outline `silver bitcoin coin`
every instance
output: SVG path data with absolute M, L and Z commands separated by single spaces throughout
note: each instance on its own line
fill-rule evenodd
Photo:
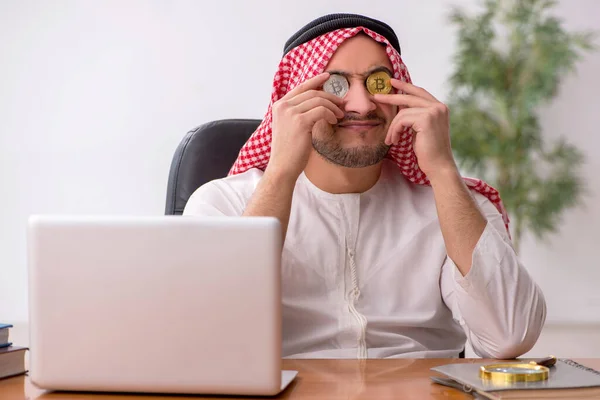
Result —
M 327 92 L 335 95 L 342 98 L 345 96 L 348 91 L 349 87 L 348 81 L 344 76 L 336 74 L 332 74 L 328 80 L 327 80 L 323 86 L 323 90 Z

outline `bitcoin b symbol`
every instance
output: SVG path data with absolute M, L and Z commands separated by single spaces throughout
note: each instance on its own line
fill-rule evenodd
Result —
M 328 81 L 324 84 L 323 89 L 327 92 L 333 94 L 338 97 L 344 97 L 348 90 L 348 84 L 347 79 L 343 77 L 338 75 L 332 75 Z
M 375 81 L 375 90 L 378 91 L 383 91 L 385 88 L 384 79 L 382 78 L 376 78 Z
M 336 80 L 335 79 L 332 83 L 332 89 L 335 95 L 339 97 L 343 90 L 343 88 L 340 82 Z

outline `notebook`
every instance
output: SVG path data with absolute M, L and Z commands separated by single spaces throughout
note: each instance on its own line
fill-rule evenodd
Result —
M 447 378 L 431 377 L 434 382 L 457 388 L 466 392 L 478 394 L 480 398 L 495 399 L 523 399 L 540 398 L 549 399 L 558 398 L 562 399 L 575 398 L 600 398 L 600 372 L 569 359 L 558 359 L 555 365 L 550 368 L 549 376 L 547 380 L 536 382 L 516 382 L 509 387 L 496 385 L 491 382 L 481 380 L 479 376 L 480 366 L 492 363 L 451 364 L 435 367 L 431 370 L 446 376 Z

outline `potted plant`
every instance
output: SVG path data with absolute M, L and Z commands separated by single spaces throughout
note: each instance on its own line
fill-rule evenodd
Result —
M 453 150 L 461 168 L 485 180 L 498 189 L 511 219 L 511 232 L 517 252 L 524 232 L 528 230 L 541 239 L 558 228 L 564 211 L 581 203 L 586 190 L 579 171 L 584 160 L 583 153 L 563 137 L 551 144 L 542 134 L 537 111 L 556 96 L 562 79 L 573 71 L 583 52 L 593 49 L 593 32 L 567 32 L 559 19 L 550 12 L 555 3 L 551 0 L 484 0 L 481 13 L 470 16 L 460 8 L 453 8 L 449 20 L 458 30 L 457 50 L 454 56 L 454 70 L 450 79 L 450 97 L 448 102 L 451 118 L 450 125 Z

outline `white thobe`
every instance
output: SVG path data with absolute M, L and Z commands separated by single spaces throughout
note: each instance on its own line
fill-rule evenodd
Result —
M 441 232 L 432 187 L 409 182 L 391 161 L 385 160 L 380 180 L 370 189 L 361 194 L 331 194 L 319 189 L 302 173 L 294 188 L 290 219 L 282 255 L 283 356 L 294 358 L 326 358 L 455 357 L 464 349 L 467 338 L 478 356 L 496 358 L 516 357 L 528 351 L 536 342 L 545 320 L 546 307 L 543 295 L 515 254 L 500 214 L 488 198 L 472 192 L 488 222 L 475 248 L 469 273 L 464 277 L 447 253 Z M 210 216 L 241 216 L 263 173 L 260 169 L 252 169 L 246 172 L 207 183 L 191 194 L 183 215 Z

